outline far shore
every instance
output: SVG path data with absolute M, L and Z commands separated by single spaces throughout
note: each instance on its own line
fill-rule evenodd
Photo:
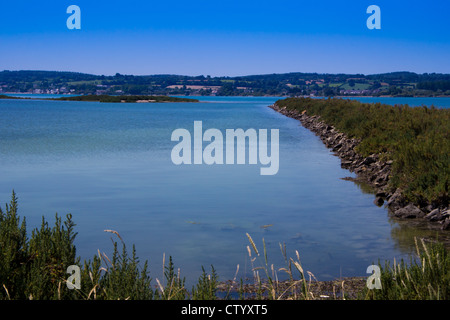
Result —
M 380 96 L 368 95 L 349 95 L 323 96 L 308 95 L 304 96 L 294 96 L 297 97 L 301 97 L 308 98 L 306 97 L 323 99 L 330 98 L 338 98 L 342 99 L 353 98 L 450 98 L 450 95 L 441 95 L 431 96 L 433 95 L 405 96 L 381 95 Z M 49 95 L 74 96 L 87 96 L 86 94 L 68 93 L 44 93 L 20 92 L 0 92 L 0 97 L 7 95 L 43 95 L 41 96 Z M 269 95 L 243 95 L 239 97 L 263 97 L 286 98 L 290 97 L 292 96 Z M 226 97 L 228 96 L 208 95 L 189 95 L 192 97 Z M 180 95 L 166 95 L 169 97 L 174 97 Z M 114 97 L 119 95 L 107 95 Z M 131 96 L 129 95 L 120 95 L 122 96 Z M 147 95 L 140 95 L 143 96 L 149 96 Z
M 196 99 L 184 98 L 180 98 L 169 96 L 158 96 L 136 95 L 119 95 L 115 96 L 109 95 L 64 95 L 60 97 L 53 98 L 45 97 L 20 97 L 14 96 L 0 95 L 0 99 L 13 99 L 42 100 L 65 101 L 81 101 L 98 102 L 121 103 L 148 103 L 171 102 L 200 102 Z

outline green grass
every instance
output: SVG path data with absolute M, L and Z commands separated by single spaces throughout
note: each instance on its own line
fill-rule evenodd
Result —
M 66 96 L 58 98 L 52 98 L 48 100 L 78 101 L 93 101 L 113 103 L 117 103 L 124 102 L 131 103 L 136 102 L 140 100 L 146 100 L 150 102 L 198 102 L 198 99 L 181 98 L 165 96 L 157 96 L 135 95 L 121 95 L 117 96 L 107 95 L 83 95 L 79 96 Z
M 0 99 L 31 99 L 27 97 L 18 97 L 6 95 L 0 95 Z
M 364 90 L 368 89 L 371 85 L 366 83 L 355 83 L 355 85 L 353 87 L 351 86 L 347 83 L 343 84 L 338 88 L 345 90 Z
M 83 80 L 81 81 L 75 81 L 67 82 L 68 85 L 98 85 L 102 84 L 103 81 L 106 81 L 104 80 Z
M 424 107 L 410 107 L 406 105 L 391 106 L 378 103 L 363 103 L 353 100 L 333 99 L 289 98 L 275 102 L 278 106 L 301 112 L 305 110 L 307 114 L 320 116 L 321 120 L 352 138 L 361 139 L 356 151 L 365 156 L 375 153 L 380 154 L 383 158 L 393 160 L 393 165 L 390 180 L 390 185 L 393 189 L 398 188 L 402 189 L 407 199 L 418 204 L 432 202 L 448 207 L 449 194 L 448 194 L 450 171 L 450 110 Z
M 390 262 L 378 263 L 381 270 L 381 289 L 373 290 L 364 289 L 363 296 L 365 299 L 386 300 L 450 300 L 450 256 L 445 248 L 441 245 L 437 243 L 426 243 L 422 238 L 420 241 L 416 239 L 417 256 L 413 259 L 408 264 L 403 260 L 397 263 L 394 259 L 393 265 Z
M 92 101 L 110 103 L 118 103 L 123 102 L 132 103 L 136 102 L 140 100 L 146 100 L 150 102 L 199 102 L 199 99 L 186 98 L 182 98 L 167 96 L 159 96 L 137 95 L 116 95 L 118 96 L 110 95 L 88 95 L 66 96 L 61 97 L 57 98 L 43 98 L 21 97 L 17 97 L 5 95 L 0 95 L 0 99 L 25 99 L 48 100 L 73 101 Z
M 344 84 L 342 83 L 331 83 L 330 82 L 329 87 L 340 87 Z

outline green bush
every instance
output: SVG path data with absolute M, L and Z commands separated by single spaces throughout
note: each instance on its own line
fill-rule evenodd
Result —
M 113 231 L 121 241 L 122 249 L 120 253 L 118 241 L 113 241 L 113 251 L 111 257 L 99 251 L 93 258 L 80 263 L 80 258 L 76 256 L 74 241 L 77 234 L 74 230 L 75 225 L 69 213 L 64 221 L 56 214 L 55 223 L 51 228 L 43 217 L 41 227 L 33 230 L 28 240 L 25 218 L 21 220 L 18 214 L 18 203 L 16 194 L 13 190 L 10 204 L 6 204 L 4 212 L 0 207 L 0 299 L 21 300 L 25 299 L 48 300 L 61 299 L 74 300 L 106 300 L 129 299 L 133 300 L 170 299 L 181 300 L 189 298 L 198 299 L 210 299 L 214 297 L 217 286 L 217 276 L 213 267 L 211 275 L 207 275 L 203 268 L 203 274 L 193 288 L 192 295 L 185 288 L 185 280 L 177 273 L 171 257 L 167 266 L 164 261 L 164 280 L 157 280 L 158 290 L 153 289 L 148 269 L 148 260 L 142 265 L 137 257 L 134 244 L 130 257 L 126 246 L 119 234 Z M 70 276 L 66 269 L 72 265 L 80 266 L 80 289 L 72 290 L 67 287 L 67 280 Z
M 11 202 L 6 205 L 5 211 L 0 210 L 0 299 L 22 300 L 26 299 L 47 300 L 115 300 L 119 299 L 142 300 L 216 300 L 219 286 L 218 277 L 215 270 L 211 265 L 211 274 L 207 274 L 202 267 L 203 272 L 190 292 L 186 289 L 185 280 L 176 269 L 170 256 L 167 266 L 163 258 L 164 279 L 156 280 L 158 286 L 152 286 L 152 280 L 147 269 L 148 263 L 140 264 L 134 245 L 130 257 L 125 244 L 119 234 L 115 232 L 122 244 L 121 252 L 117 241 L 113 241 L 113 251 L 111 258 L 99 251 L 91 260 L 87 260 L 81 265 L 80 258 L 76 257 L 74 224 L 70 213 L 63 222 L 57 214 L 54 227 L 50 228 L 44 218 L 40 228 L 36 228 L 28 240 L 25 219 L 21 220 L 17 213 L 18 205 L 16 196 L 13 191 Z M 450 256 L 442 244 L 427 245 L 421 240 L 421 247 L 417 243 L 418 259 L 411 259 L 410 266 L 403 261 L 391 265 L 386 261 L 384 268 L 380 262 L 382 290 L 363 290 L 360 294 L 360 299 L 450 299 Z M 247 235 L 257 257 L 252 257 L 250 246 L 247 247 L 255 279 L 254 294 L 249 295 L 250 299 L 313 299 L 319 297 L 310 290 L 312 282 L 306 279 L 298 252 L 295 260 L 286 256 L 286 248 L 280 245 L 287 266 L 277 270 L 288 273 L 290 279 L 286 282 L 279 282 L 276 269 L 269 263 L 263 238 L 263 259 L 260 266 L 253 268 L 253 261 L 261 256 L 251 237 Z M 80 267 L 80 288 L 71 290 L 65 285 L 70 275 L 66 272 L 69 265 L 76 265 Z M 241 278 L 240 299 L 244 299 L 244 284 Z M 263 280 L 258 273 L 262 269 L 267 279 Z M 294 279 L 294 271 L 300 273 L 300 279 Z M 231 286 L 229 286 L 225 299 L 229 299 Z
M 116 241 L 111 261 L 104 253 L 94 256 L 93 260 L 85 261 L 82 269 L 80 265 L 80 258 L 76 256 L 74 224 L 72 217 L 69 213 L 63 223 L 57 214 L 52 229 L 43 217 L 41 227 L 32 231 L 30 239 L 28 240 L 25 219 L 21 220 L 17 212 L 18 206 L 16 195 L 13 190 L 11 202 L 7 204 L 4 212 L 0 207 L 0 299 L 35 299 L 40 300 L 63 299 L 152 299 L 154 296 L 147 270 L 147 262 L 140 268 L 134 245 L 131 258 L 129 257 L 124 242 L 121 255 L 118 250 Z M 68 290 L 66 281 L 70 275 L 66 269 L 71 265 L 80 266 L 81 279 L 81 290 Z
M 78 101 L 95 101 L 112 103 L 125 102 L 131 103 L 136 102 L 140 100 L 147 100 L 155 102 L 200 102 L 196 99 L 185 98 L 181 98 L 168 96 L 158 96 L 136 95 L 122 95 L 118 96 L 110 95 L 81 95 L 79 96 L 73 96 L 54 98 L 47 98 L 50 100 Z
M 403 260 L 398 263 L 394 262 L 392 265 L 386 261 L 383 267 L 379 262 L 381 273 L 381 289 L 365 290 L 365 299 L 388 300 L 446 300 L 450 299 L 450 256 L 444 246 L 439 243 L 426 244 L 423 239 L 419 245 L 416 240 L 417 255 L 416 259 L 411 258 L 409 265 Z
M 21 223 L 17 211 L 18 207 L 16 195 L 13 190 L 10 206 L 6 205 L 5 213 L 0 209 L 0 282 L 3 287 L 0 294 L 0 298 L 17 299 L 42 299 L 67 298 L 73 294 L 61 286 L 63 280 L 66 276 L 66 266 L 78 264 L 78 260 L 75 256 L 76 250 L 73 242 L 76 235 L 73 230 L 74 226 L 71 215 L 67 215 L 66 220 L 62 223 L 61 218 L 56 215 L 55 226 L 51 229 L 43 218 L 41 228 L 33 230 L 30 240 L 27 235 L 25 218 Z

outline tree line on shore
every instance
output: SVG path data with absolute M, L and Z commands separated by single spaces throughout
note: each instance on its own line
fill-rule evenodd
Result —
M 384 95 L 397 96 L 450 96 L 450 75 L 431 73 L 418 74 L 411 72 L 396 72 L 370 75 L 356 74 L 327 74 L 294 72 L 290 73 L 240 76 L 235 77 L 221 76 L 212 77 L 208 75 L 191 76 L 177 75 L 151 75 L 145 76 L 125 75 L 117 73 L 113 75 L 96 75 L 72 72 L 38 71 L 6 71 L 0 71 L 0 92 L 6 92 L 75 94 L 142 95 L 207 95 L 230 96 L 260 96 L 264 95 L 279 96 L 300 96 L 305 95 L 326 96 L 363 95 L 380 96 Z

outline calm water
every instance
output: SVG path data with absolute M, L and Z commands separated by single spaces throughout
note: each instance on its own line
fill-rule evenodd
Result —
M 389 220 L 386 210 L 373 205 L 374 196 L 353 183 L 341 179 L 353 175 L 340 167 L 340 160 L 332 154 L 314 134 L 300 126 L 298 121 L 283 116 L 268 108 L 278 98 L 202 97 L 208 103 L 114 104 L 84 102 L 0 100 L 0 204 L 9 202 L 12 188 L 19 196 L 20 216 L 26 216 L 28 231 L 40 225 L 42 215 L 53 224 L 56 211 L 60 216 L 71 212 L 77 225 L 77 253 L 83 260 L 91 258 L 100 250 L 110 254 L 112 234 L 102 231 L 108 229 L 117 230 L 130 248 L 133 243 L 141 260 L 149 260 L 151 277 L 161 279 L 163 254 L 171 256 L 189 283 L 197 279 L 203 265 L 208 270 L 212 263 L 222 280 L 233 278 L 238 263 L 240 267 L 238 279 L 252 275 L 246 247 L 248 243 L 246 232 L 251 235 L 262 252 L 262 238 L 267 243 L 269 260 L 276 268 L 285 267 L 278 243 L 286 243 L 289 256 L 294 257 L 295 249 L 299 251 L 304 268 L 310 271 L 321 281 L 343 276 L 365 275 L 367 266 L 379 260 L 406 257 L 411 251 L 411 227 Z M 280 165 L 278 175 L 262 177 L 259 173 L 260 165 L 174 165 L 169 157 L 175 142 L 171 142 L 171 132 L 178 128 L 193 129 L 194 120 L 203 120 L 203 128 L 232 129 L 280 129 Z M 450 99 L 443 99 L 442 107 L 450 107 Z

